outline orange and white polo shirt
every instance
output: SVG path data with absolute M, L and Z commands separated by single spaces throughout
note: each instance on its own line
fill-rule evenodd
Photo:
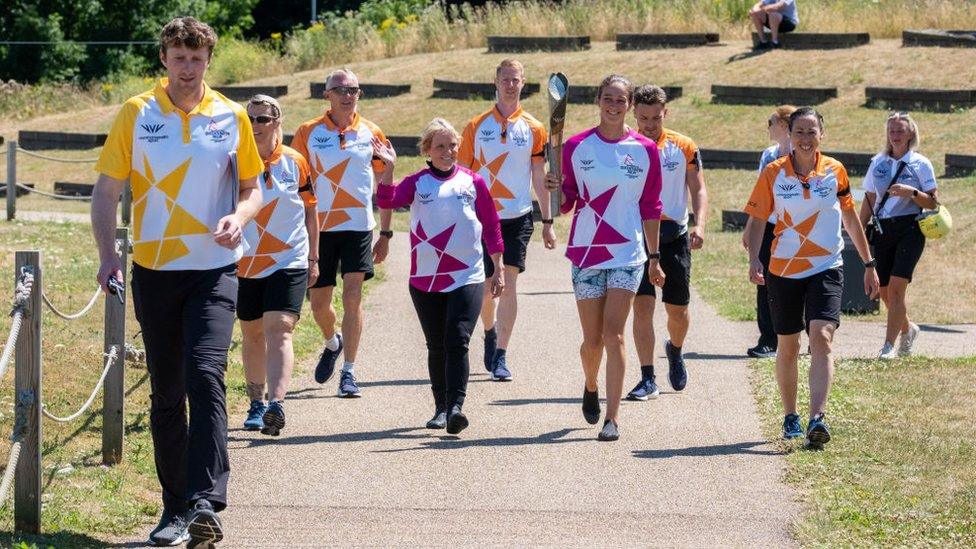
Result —
M 791 155 L 781 157 L 769 163 L 761 173 L 744 212 L 764 223 L 773 214 L 776 219 L 769 269 L 776 276 L 797 279 L 804 278 L 841 265 L 843 247 L 841 210 L 855 210 L 855 204 L 850 192 L 848 175 L 843 165 L 835 159 L 818 153 L 815 172 L 808 177 L 798 176 L 794 170 Z
M 689 170 L 701 170 L 702 166 L 698 147 L 689 137 L 665 128 L 657 141 L 660 157 L 662 180 L 661 200 L 663 205 L 662 220 L 671 220 L 683 226 L 687 226 L 689 219 L 686 177 Z
M 520 217 L 532 211 L 531 180 L 532 163 L 544 161 L 544 152 L 548 134 L 541 122 L 519 108 L 506 119 L 494 108 L 472 119 L 464 129 L 458 155 L 458 162 L 482 176 L 488 185 L 500 218 L 504 220 Z
M 243 255 L 243 246 L 228 250 L 214 242 L 212 234 L 221 218 L 235 211 L 238 198 L 235 193 L 237 179 L 249 179 L 260 174 L 264 166 L 257 151 L 250 122 L 243 107 L 204 85 L 204 98 L 191 112 L 185 113 L 173 104 L 166 92 L 167 78 L 162 78 L 154 89 L 129 99 L 117 115 L 95 168 L 97 172 L 119 180 L 129 180 L 132 192 L 133 232 L 133 261 L 143 267 L 156 270 L 207 270 L 235 263 Z M 231 173 L 231 152 L 237 155 L 237 174 Z
M 329 110 L 324 116 L 302 123 L 296 131 L 291 146 L 307 159 L 315 185 L 320 228 L 321 232 L 336 231 L 371 231 L 376 225 L 373 213 L 372 202 L 375 174 L 382 172 L 385 168 L 381 160 L 373 159 L 372 138 L 387 139 L 378 126 L 356 114 L 348 128 L 339 128 L 331 119 Z
M 314 208 L 316 204 L 315 194 L 306 160 L 294 149 L 279 144 L 273 154 L 265 163 L 265 169 L 258 178 L 263 200 L 262 208 L 252 221 L 244 227 L 245 253 L 238 265 L 238 276 L 245 278 L 264 278 L 281 269 L 304 269 L 308 267 L 309 237 L 305 221 L 305 208 Z

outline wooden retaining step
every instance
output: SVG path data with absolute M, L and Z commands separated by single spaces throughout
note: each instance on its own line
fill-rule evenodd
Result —
M 367 99 L 389 97 L 410 93 L 411 89 L 411 84 L 384 84 L 360 83 L 359 86 L 362 91 L 362 98 Z M 323 99 L 326 88 L 326 83 L 322 82 L 310 82 L 310 99 Z
M 276 99 L 280 97 L 288 94 L 288 85 L 268 86 L 245 86 L 230 85 L 226 86 L 217 86 L 212 89 L 235 101 L 246 101 L 254 95 L 259 94 L 267 95 Z
M 568 103 L 575 104 L 592 104 L 596 102 L 596 95 L 599 87 L 596 85 L 578 85 L 570 84 L 567 99 Z M 680 86 L 663 86 L 662 88 L 667 95 L 668 102 L 674 101 L 682 96 L 684 89 Z
M 719 33 L 669 33 L 637 34 L 624 33 L 616 35 L 616 50 L 640 50 L 664 48 L 683 48 L 704 46 L 718 43 L 720 38 Z
M 704 169 L 740 169 L 757 171 L 761 152 L 757 150 L 700 149 Z M 835 158 L 843 164 L 847 170 L 849 175 L 866 175 L 874 153 L 849 152 L 841 151 L 824 151 L 825 155 Z
M 90 133 L 35 131 L 21 130 L 18 134 L 18 146 L 28 150 L 86 150 L 103 146 L 108 135 L 103 133 L 94 134 Z
M 912 110 L 924 110 L 940 112 L 949 112 L 959 109 L 971 108 L 976 106 L 976 89 L 958 89 L 954 90 L 938 89 L 878 87 L 869 86 L 865 88 L 866 106 L 878 108 Z
M 903 42 L 903 47 L 976 47 L 976 30 L 953 30 L 926 29 L 922 30 L 904 30 L 902 34 Z
M 432 97 L 438 98 L 465 99 L 479 98 L 483 99 L 494 100 L 496 93 L 496 88 L 494 82 L 463 82 L 446 80 L 435 78 L 433 82 L 434 91 Z M 540 92 L 540 83 L 526 82 L 523 88 L 521 96 L 523 99 L 533 94 Z
M 722 230 L 725 232 L 736 232 L 744 230 L 749 215 L 744 212 L 736 210 L 722 210 Z
M 69 196 L 78 196 L 91 197 L 93 193 L 94 184 L 56 181 L 54 184 L 54 193 L 58 195 Z
M 950 153 L 945 155 L 945 171 L 947 176 L 954 177 L 966 176 L 971 174 L 976 173 L 976 155 L 952 154 Z
M 488 53 L 519 53 L 539 51 L 559 52 L 564 51 L 577 51 L 590 49 L 590 36 L 557 36 L 537 37 L 515 36 L 487 36 Z
M 780 87 L 745 86 L 711 85 L 712 103 L 733 104 L 766 105 L 793 104 L 798 105 L 814 105 L 823 103 L 839 95 L 836 87 L 812 87 L 802 88 Z
M 6 198 L 6 188 L 7 186 L 5 182 L 0 182 L 0 198 Z M 30 192 L 29 191 L 18 186 L 16 190 L 16 196 L 19 197 L 26 195 Z M 35 188 L 35 183 L 20 183 L 20 185 L 23 185 L 31 189 Z
M 779 39 L 783 49 L 798 50 L 816 50 L 853 48 L 870 43 L 870 33 L 792 33 L 780 33 Z M 759 33 L 752 32 L 752 42 L 755 47 L 759 42 Z M 766 40 L 770 40 L 770 33 L 766 31 Z

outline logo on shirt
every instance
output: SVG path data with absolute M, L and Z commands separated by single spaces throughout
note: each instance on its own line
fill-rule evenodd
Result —
M 636 179 L 640 174 L 644 172 L 644 168 L 640 167 L 630 154 L 626 154 L 622 163 L 619 167 L 622 171 L 624 171 L 627 177 L 631 179 Z
M 819 178 L 813 181 L 812 188 L 813 192 L 821 198 L 825 198 L 829 196 L 835 192 L 831 184 L 823 179 Z
M 494 130 L 488 129 L 482 129 L 481 132 L 480 141 L 485 142 L 489 142 L 494 140 Z
M 144 141 L 148 143 L 155 143 L 161 140 L 169 138 L 166 134 L 158 135 L 165 126 L 165 124 L 141 124 L 140 126 L 148 135 L 142 135 L 137 138 L 141 141 Z
M 514 143 L 517 147 L 523 147 L 527 145 L 528 141 L 528 137 L 524 133 L 520 132 L 512 134 L 512 139 Z
M 794 183 L 782 183 L 777 186 L 777 197 L 784 199 L 789 199 L 800 195 L 799 190 L 798 192 L 799 185 Z
M 469 205 L 473 203 L 475 199 L 475 194 L 473 189 L 459 189 L 455 197 L 465 205 Z
M 680 163 L 676 158 L 675 160 L 675 155 L 673 151 L 669 149 L 662 158 L 662 167 L 668 171 L 673 172 L 676 170 Z
M 581 165 L 580 168 L 583 171 L 590 171 L 595 169 L 594 163 L 594 159 L 582 159 L 580 162 Z
M 313 148 L 317 149 L 321 149 L 328 148 L 333 146 L 332 141 L 332 137 L 330 136 L 320 137 L 322 136 L 317 136 L 313 137 L 314 144 Z
M 217 143 L 225 141 L 230 134 L 228 131 L 220 127 L 215 119 L 211 119 L 204 132 L 206 136 L 211 138 L 212 142 Z
M 425 204 L 425 205 L 430 203 L 433 202 L 432 193 L 418 193 L 419 201 L 421 204 Z

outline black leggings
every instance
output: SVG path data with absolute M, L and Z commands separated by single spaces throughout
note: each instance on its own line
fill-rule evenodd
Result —
M 425 337 L 428 351 L 428 369 L 436 410 L 449 411 L 455 405 L 463 405 L 469 373 L 468 348 L 470 337 L 480 315 L 484 284 L 480 282 L 463 286 L 448 292 L 425 292 L 410 286 L 409 290 Z
M 773 324 L 766 285 L 757 285 L 757 322 L 760 332 L 759 345 L 764 345 L 776 349 L 778 345 L 778 338 L 773 328 Z M 771 245 L 774 238 L 774 231 L 775 225 L 767 222 L 765 225 L 763 238 L 759 254 L 759 258 L 766 272 L 765 276 L 768 280 L 768 269 L 771 252 Z

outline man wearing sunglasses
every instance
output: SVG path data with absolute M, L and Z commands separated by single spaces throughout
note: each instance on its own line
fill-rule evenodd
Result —
M 363 314 L 361 303 L 363 283 L 373 277 L 374 264 L 384 261 L 388 251 L 392 210 L 380 210 L 380 235 L 374 246 L 373 239 L 374 219 L 372 198 L 377 174 L 385 172 L 385 165 L 373 156 L 373 139 L 386 140 L 381 128 L 359 116 L 358 103 L 361 93 L 357 76 L 347 69 L 338 69 L 328 76 L 324 95 L 330 106 L 323 116 L 307 121 L 298 128 L 291 145 L 308 160 L 315 183 L 320 228 L 319 251 L 319 279 L 309 290 L 313 315 L 323 334 L 325 345 L 315 371 L 315 380 L 324 384 L 333 374 L 339 353 L 345 354 L 337 395 L 348 398 L 361 396 L 354 373 L 354 367 L 363 327 Z M 332 305 L 333 292 L 340 272 L 343 280 L 342 296 L 344 311 L 340 332 L 336 331 L 336 313 Z
M 94 189 L 90 216 L 101 262 L 96 280 L 108 294 L 108 279 L 123 280 L 123 270 L 115 251 L 116 208 L 124 185 L 131 185 L 133 213 L 133 259 L 131 289 L 136 317 L 142 330 L 152 391 L 150 421 L 157 473 L 162 492 L 163 516 L 149 537 L 153 545 L 172 546 L 188 541 L 189 548 L 211 547 L 224 536 L 217 512 L 225 508 L 229 472 L 226 400 L 224 378 L 238 295 L 237 262 L 243 255 L 242 230 L 260 209 L 263 200 L 255 178 L 264 169 L 245 109 L 208 87 L 203 79 L 218 37 L 210 27 L 189 16 L 171 20 L 161 31 L 160 59 L 167 72 L 154 89 L 129 99 L 117 115 L 95 168 L 100 175 Z

